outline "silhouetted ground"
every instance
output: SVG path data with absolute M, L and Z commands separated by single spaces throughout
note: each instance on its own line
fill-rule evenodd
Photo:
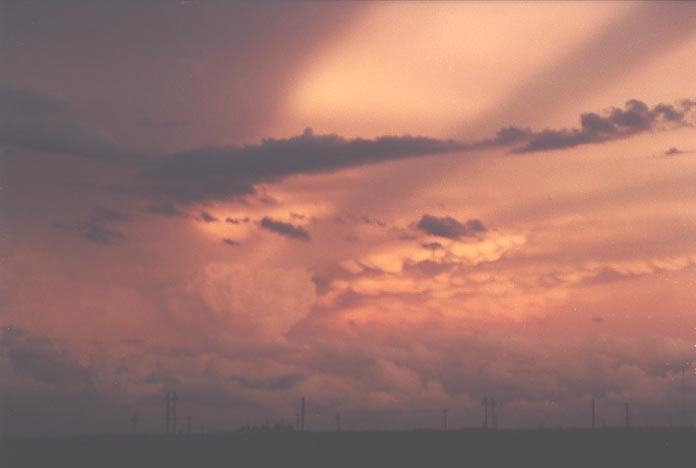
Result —
M 205 468 L 212 467 L 355 468 L 374 467 L 471 468 L 492 467 L 613 467 L 657 467 L 661 468 L 696 467 L 696 429 L 612 429 L 590 430 L 487 430 L 378 432 L 304 433 L 284 432 L 232 433 L 223 435 L 187 436 L 109 436 L 50 438 L 5 438 L 0 443 L 0 466 L 8 468 L 39 468 L 46 467 L 95 468 L 108 467 L 129 468 L 188 467 Z

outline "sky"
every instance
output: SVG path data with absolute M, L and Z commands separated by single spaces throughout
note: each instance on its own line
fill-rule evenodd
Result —
M 0 433 L 38 435 L 129 432 L 133 412 L 138 412 L 142 432 L 162 432 L 165 392 L 177 391 L 179 421 L 191 416 L 195 430 L 233 430 L 244 424 L 294 423 L 299 397 L 307 398 L 307 428 L 331 431 L 339 413 L 344 430 L 440 428 L 442 408 L 449 409 L 449 427 L 480 427 L 483 397 L 495 397 L 500 427 L 589 426 L 591 399 L 597 402 L 599 425 L 622 425 L 625 401 L 631 403 L 633 424 L 661 426 L 696 423 L 696 187 L 695 5 L 687 2 L 491 2 L 133 2 L 31 1 L 2 3 L 0 10 Z

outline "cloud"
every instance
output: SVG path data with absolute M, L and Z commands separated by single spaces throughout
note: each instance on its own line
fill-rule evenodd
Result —
M 0 142 L 3 146 L 55 153 L 61 153 L 95 159 L 114 161 L 133 160 L 137 158 L 136 154 L 120 146 L 106 133 L 94 125 L 80 120 L 73 113 L 68 103 L 62 100 L 25 90 L 0 85 Z
M 485 226 L 477 219 L 470 219 L 463 223 L 450 216 L 441 217 L 425 214 L 418 222 L 415 227 L 425 233 L 430 235 L 452 239 L 457 239 L 461 237 L 470 237 L 486 231 Z
M 148 206 L 146 209 L 148 212 L 172 217 L 186 218 L 187 214 L 177 208 L 174 204 L 167 202 L 163 202 L 158 204 Z
M 237 196 L 254 193 L 254 184 L 265 181 L 274 181 L 291 175 L 329 172 L 341 169 L 418 156 L 451 152 L 465 148 L 464 144 L 451 140 L 443 140 L 414 136 L 384 136 L 373 139 L 346 139 L 337 135 L 316 135 L 310 128 L 300 135 L 283 139 L 267 139 L 258 144 L 239 147 L 235 146 L 215 148 L 206 148 L 175 154 L 160 158 L 147 164 L 143 173 L 157 191 L 177 200 L 188 201 L 198 201 L 213 198 Z
M 478 150 L 495 147 L 512 147 L 513 153 L 553 150 L 626 138 L 639 133 L 691 125 L 686 116 L 696 105 L 696 100 L 682 100 L 678 105 L 658 104 L 651 108 L 641 101 L 632 98 L 621 108 L 613 108 L 604 113 L 588 112 L 580 115 L 580 128 L 566 129 L 547 129 L 536 132 L 527 128 L 508 126 L 501 128 L 494 137 L 468 142 L 453 140 L 441 140 L 418 136 L 383 136 L 372 139 L 347 139 L 334 134 L 319 135 L 307 128 L 303 134 L 283 139 L 265 139 L 259 144 L 223 147 L 207 147 L 157 158 L 144 166 L 143 173 L 155 192 L 178 201 L 191 202 L 255 194 L 255 184 L 274 181 L 293 175 L 331 172 L 341 169 L 421 156 Z
M 113 209 L 100 207 L 96 207 L 93 212 L 91 220 L 93 222 L 98 222 L 127 221 L 131 219 L 130 216 L 120 211 Z
M 76 358 L 47 338 L 31 335 L 25 330 L 11 326 L 4 326 L 0 337 L 0 355 L 3 359 L 7 359 L 16 373 L 30 378 L 44 384 L 62 386 L 89 386 L 91 382 L 91 376 L 88 368 L 82 366 Z
M 125 234 L 121 231 L 103 226 L 93 222 L 88 222 L 84 227 L 80 235 L 82 238 L 101 245 L 112 245 L 117 243 L 126 238 Z
M 613 108 L 602 115 L 593 112 L 580 114 L 580 128 L 556 130 L 548 129 L 535 133 L 528 133 L 526 137 L 527 142 L 523 145 L 514 149 L 515 153 L 523 153 L 567 148 L 585 144 L 599 143 L 628 137 L 640 133 L 652 131 L 662 128 L 686 126 L 692 125 L 687 119 L 687 115 L 696 103 L 690 100 L 683 100 L 677 107 L 667 104 L 658 104 L 651 108 L 641 101 L 634 99 L 627 101 L 623 109 Z
M 218 218 L 206 211 L 202 211 L 200 214 L 200 219 L 205 222 L 207 223 L 211 223 L 218 222 Z
M 101 245 L 111 245 L 116 244 L 126 238 L 125 234 L 119 230 L 104 226 L 104 223 L 131 221 L 131 217 L 127 214 L 114 209 L 101 207 L 96 207 L 88 221 L 78 228 L 82 238 Z
M 223 242 L 228 245 L 231 246 L 237 246 L 241 244 L 237 241 L 229 238 L 223 238 L 222 241 Z
M 262 228 L 287 237 L 308 241 L 310 240 L 310 235 L 308 231 L 301 226 L 296 226 L 292 224 L 276 220 L 269 217 L 264 217 L 259 223 Z
M 239 218 L 237 218 L 227 217 L 225 221 L 226 223 L 235 224 L 248 223 L 251 221 L 249 217 Z

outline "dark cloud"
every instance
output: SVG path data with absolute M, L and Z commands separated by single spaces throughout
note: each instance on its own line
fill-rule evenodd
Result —
M 172 217 L 184 218 L 188 217 L 186 213 L 178 209 L 174 204 L 167 202 L 163 202 L 158 204 L 148 206 L 146 209 L 148 212 Z
M 367 225 L 372 225 L 382 227 L 386 227 L 386 223 L 383 221 L 379 219 L 373 218 L 366 216 L 361 216 L 359 219 L 360 222 Z
M 547 129 L 537 133 L 528 133 L 526 137 L 527 142 L 512 151 L 520 153 L 568 148 L 584 144 L 599 143 L 624 138 L 636 134 L 656 130 L 662 127 L 675 127 L 692 125 L 686 118 L 688 113 L 695 105 L 693 101 L 687 100 L 682 101 L 677 107 L 667 104 L 658 104 L 651 108 L 641 101 L 634 99 L 627 101 L 623 109 L 614 108 L 602 115 L 593 112 L 580 114 L 580 128 L 556 130 Z
M 177 153 L 140 159 L 113 142 L 94 127 L 77 121 L 71 116 L 68 105 L 63 101 L 25 91 L 0 87 L 0 143 L 31 149 L 70 154 L 124 164 L 143 175 L 147 184 L 146 193 L 160 200 L 160 204 L 148 207 L 148 211 L 159 214 L 184 217 L 173 202 L 196 202 L 255 194 L 258 183 L 275 181 L 297 174 L 325 173 L 347 168 L 421 156 L 506 146 L 513 146 L 512 152 L 520 153 L 558 149 L 625 138 L 638 133 L 688 125 L 687 115 L 696 105 L 695 100 L 683 100 L 678 105 L 658 104 L 651 108 L 644 103 L 634 99 L 627 102 L 623 109 L 614 108 L 602 114 L 591 112 L 580 115 L 580 127 L 572 129 L 548 129 L 537 132 L 514 126 L 504 127 L 492 138 L 469 142 L 436 139 L 417 136 L 383 136 L 372 139 L 347 139 L 334 134 L 318 135 L 308 128 L 301 135 L 280 139 L 264 139 L 261 143 L 244 146 L 208 147 Z M 363 219 L 364 222 L 380 224 L 375 220 Z
M 118 230 L 106 227 L 97 223 L 89 222 L 84 227 L 80 235 L 82 238 L 101 245 L 111 245 L 116 244 L 126 238 L 125 234 Z
M 296 226 L 292 224 L 272 219 L 273 218 L 265 217 L 259 223 L 261 227 L 265 229 L 287 237 L 309 241 L 310 239 L 310 234 L 303 226 Z
M 237 246 L 241 244 L 237 241 L 229 238 L 223 238 L 222 241 L 226 244 L 230 246 Z
M 248 223 L 251 221 L 249 217 L 241 218 L 237 218 L 227 217 L 225 221 L 226 223 L 235 224 Z
M 47 338 L 32 335 L 24 330 L 13 327 L 4 327 L 0 337 L 0 355 L 9 362 L 13 370 L 18 374 L 28 377 L 44 384 L 74 387 L 87 387 L 91 385 L 91 375 L 88 368 L 80 364 L 76 358 Z
M 131 217 L 125 213 L 114 209 L 101 207 L 96 207 L 88 221 L 82 225 L 78 227 L 78 229 L 82 238 L 101 245 L 111 245 L 116 244 L 126 238 L 125 234 L 119 230 L 104 225 L 106 223 L 130 221 Z
M 466 148 L 463 144 L 455 141 L 409 136 L 385 136 L 370 140 L 361 138 L 346 139 L 337 135 L 317 135 L 309 128 L 303 134 L 285 139 L 266 139 L 260 144 L 239 147 L 207 148 L 170 155 L 149 163 L 143 172 L 157 191 L 178 200 L 193 201 L 254 193 L 254 184 L 264 181 L 272 181 L 296 174 L 306 174 L 335 171 L 340 169 L 424 155 L 450 152 Z
M 494 138 L 465 142 L 409 136 L 384 136 L 373 139 L 346 139 L 337 135 L 317 135 L 310 128 L 300 135 L 283 139 L 267 139 L 256 145 L 204 148 L 160 157 L 144 166 L 144 175 L 158 194 L 182 201 L 197 201 L 246 195 L 255 193 L 255 185 L 261 182 L 278 180 L 291 175 L 330 172 L 346 168 L 420 156 L 515 145 L 512 151 L 518 153 L 559 149 L 626 138 L 639 133 L 688 125 L 687 115 L 696 105 L 696 101 L 684 100 L 677 105 L 658 104 L 651 108 L 641 101 L 633 99 L 628 101 L 623 108 L 614 108 L 605 113 L 583 113 L 580 117 L 580 128 L 568 129 L 548 129 L 536 132 L 526 128 L 511 126 L 500 129 Z
M 425 213 L 415 226 L 415 227 L 425 233 L 430 235 L 452 239 L 457 239 L 461 237 L 469 237 L 486 231 L 485 226 L 477 219 L 470 219 L 463 223 L 450 216 L 438 217 Z
M 404 271 L 413 271 L 426 276 L 433 276 L 452 270 L 455 266 L 454 264 L 437 262 L 429 260 L 413 263 L 408 263 L 404 265 Z
M 218 222 L 218 218 L 206 211 L 202 211 L 200 214 L 200 219 L 205 222 L 207 223 L 211 223 Z
M 131 219 L 130 216 L 120 211 L 113 209 L 100 207 L 94 208 L 93 214 L 91 220 L 93 222 L 104 222 L 123 221 L 127 221 Z
M 107 134 L 95 125 L 78 119 L 72 112 L 69 105 L 65 101 L 26 90 L 12 88 L 0 85 L 0 144 L 4 146 L 53 153 L 60 153 L 89 158 L 114 161 L 132 160 L 138 158 L 136 154 L 120 146 Z

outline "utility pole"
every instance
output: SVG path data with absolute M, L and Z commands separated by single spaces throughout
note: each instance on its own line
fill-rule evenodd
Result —
M 624 402 L 625 408 L 625 427 L 628 428 L 630 427 L 630 405 L 627 401 L 625 404 Z
M 305 397 L 301 397 L 300 408 L 300 430 L 303 431 L 305 430 Z
M 132 426 L 132 430 L 133 434 L 137 434 L 137 428 L 139 420 L 139 416 L 138 416 L 137 412 L 133 412 L 131 419 Z
M 167 392 L 164 397 L 165 407 L 165 434 L 169 434 L 171 426 L 171 392 Z
M 691 423 L 689 403 L 687 384 L 686 375 L 686 366 L 681 369 L 681 412 L 681 416 L 680 420 L 683 427 L 687 427 Z
M 489 416 L 488 418 L 489 401 L 488 397 L 484 397 L 483 401 L 482 399 L 482 404 L 484 411 L 483 426 L 484 428 L 488 428 L 488 424 Z
M 592 402 L 591 408 L 592 412 L 592 428 L 594 429 L 596 426 L 596 409 L 595 400 L 593 397 Z
M 176 434 L 177 432 L 177 407 L 178 397 L 176 392 L 173 392 L 173 433 Z
M 443 417 L 443 430 L 447 431 L 448 429 L 448 409 L 442 409 Z
M 165 395 L 164 399 L 165 405 L 165 433 L 172 433 L 176 434 L 177 428 L 177 416 L 176 412 L 178 397 L 176 392 L 169 391 Z
M 482 405 L 484 409 L 484 418 L 483 427 L 488 429 L 490 423 L 491 427 L 497 428 L 497 422 L 496 409 L 497 403 L 494 397 L 485 397 L 482 401 Z

